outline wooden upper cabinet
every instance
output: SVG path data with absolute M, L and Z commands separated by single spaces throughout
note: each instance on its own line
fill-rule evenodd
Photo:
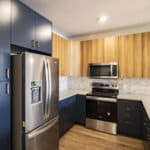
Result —
M 83 41 L 81 43 L 81 56 L 82 66 L 81 71 L 82 69 L 81 73 L 83 76 L 87 76 L 88 74 L 88 64 L 91 63 L 98 63 L 103 62 L 104 58 L 104 40 L 102 39 L 97 39 L 93 40 Z
M 53 49 L 52 56 L 58 58 L 59 58 L 59 72 L 61 76 L 81 76 L 81 56 L 80 45 L 80 41 L 68 40 L 61 37 L 54 33 L 53 34 Z
M 66 55 L 68 47 L 67 46 L 67 40 L 66 40 L 63 38 L 54 33 L 52 35 L 52 40 L 53 38 L 52 43 L 52 56 L 58 58 L 59 60 L 59 74 L 63 76 L 66 75 L 67 75 L 66 60 L 67 62 L 67 55 Z
M 109 38 L 101 39 L 97 39 L 86 41 L 81 42 L 82 44 L 82 70 L 83 68 L 82 74 L 85 76 L 87 76 L 88 68 L 88 64 L 91 63 L 95 63 L 112 62 L 118 62 L 118 49 L 117 45 L 118 39 L 117 37 L 111 37 Z
M 68 46 L 67 57 L 69 59 L 66 59 L 66 65 L 67 63 L 66 69 L 69 76 L 81 76 L 81 57 L 80 42 L 78 41 L 74 41 L 72 40 L 68 42 Z
M 81 42 L 81 49 L 82 63 L 82 73 L 81 71 L 82 75 L 83 76 L 87 76 L 87 67 L 88 61 L 87 60 L 88 56 L 88 52 L 87 47 L 88 49 L 87 42 Z
M 118 44 L 117 46 L 118 42 L 118 38 L 116 37 L 108 37 L 110 38 L 105 38 L 104 41 L 104 55 L 103 53 L 104 57 L 104 62 L 118 62 Z
M 150 76 L 150 33 L 137 33 L 139 34 L 134 34 L 112 37 L 82 41 L 72 41 L 68 40 L 66 41 L 66 45 L 65 47 L 63 43 L 64 39 L 55 35 L 53 37 L 53 47 L 54 51 L 53 52 L 54 56 L 60 58 L 60 69 L 61 75 L 80 76 L 80 75 L 84 76 L 88 76 L 88 63 L 118 62 L 119 66 L 119 75 L 120 77 L 137 78 L 149 78 Z
M 133 77 L 141 78 L 143 75 L 143 50 L 142 52 L 143 48 L 142 39 L 142 35 L 140 32 L 139 34 L 135 34 L 134 37 L 134 73 Z
M 150 77 L 150 33 L 143 33 L 143 77 Z
M 119 56 L 118 54 L 119 62 L 119 73 L 120 77 L 132 77 L 133 75 L 133 37 L 131 36 L 120 36 L 118 40 L 118 47 L 119 51 L 118 52 Z
M 98 63 L 104 62 L 104 39 L 97 39 L 96 42 L 97 40 L 96 54 L 96 62 L 100 62 Z
M 134 35 L 120 36 L 118 38 L 118 53 L 119 63 L 120 77 L 142 77 L 142 34 L 132 34 Z

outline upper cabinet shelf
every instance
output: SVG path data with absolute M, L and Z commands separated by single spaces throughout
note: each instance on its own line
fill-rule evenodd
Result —
M 51 48 L 52 30 L 52 23 L 32 10 L 25 5 L 18 1 L 13 1 L 12 8 L 12 16 L 11 23 L 12 21 L 11 28 L 11 44 L 22 47 L 37 51 L 48 54 L 51 54 Z

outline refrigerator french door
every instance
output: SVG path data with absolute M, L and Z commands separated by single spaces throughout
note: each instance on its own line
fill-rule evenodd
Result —
M 25 52 L 23 53 L 12 56 L 12 85 L 13 93 L 12 97 L 13 97 L 12 101 L 13 105 L 13 150 L 58 150 L 58 98 L 59 94 L 58 90 L 58 60 L 54 58 L 42 55 Z

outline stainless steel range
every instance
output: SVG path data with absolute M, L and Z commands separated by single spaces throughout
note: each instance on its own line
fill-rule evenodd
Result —
M 116 84 L 111 84 L 97 83 L 93 83 L 92 86 L 92 92 L 86 95 L 86 127 L 113 134 L 117 134 L 117 96 L 119 92 L 118 88 Z

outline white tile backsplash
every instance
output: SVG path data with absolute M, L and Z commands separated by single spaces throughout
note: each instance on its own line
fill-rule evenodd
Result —
M 59 80 L 59 91 L 63 91 L 68 89 L 68 77 L 66 76 L 62 77 L 60 77 Z
M 60 77 L 60 90 L 68 90 L 66 89 L 73 90 L 85 90 L 90 91 L 91 89 L 91 83 L 94 82 L 110 83 L 114 83 L 118 84 L 120 93 L 122 94 L 126 93 L 131 94 L 139 94 L 150 95 L 150 79 L 146 79 L 130 78 L 121 78 L 117 80 L 107 79 L 90 79 L 86 77 L 70 77 L 64 76 L 66 77 Z

